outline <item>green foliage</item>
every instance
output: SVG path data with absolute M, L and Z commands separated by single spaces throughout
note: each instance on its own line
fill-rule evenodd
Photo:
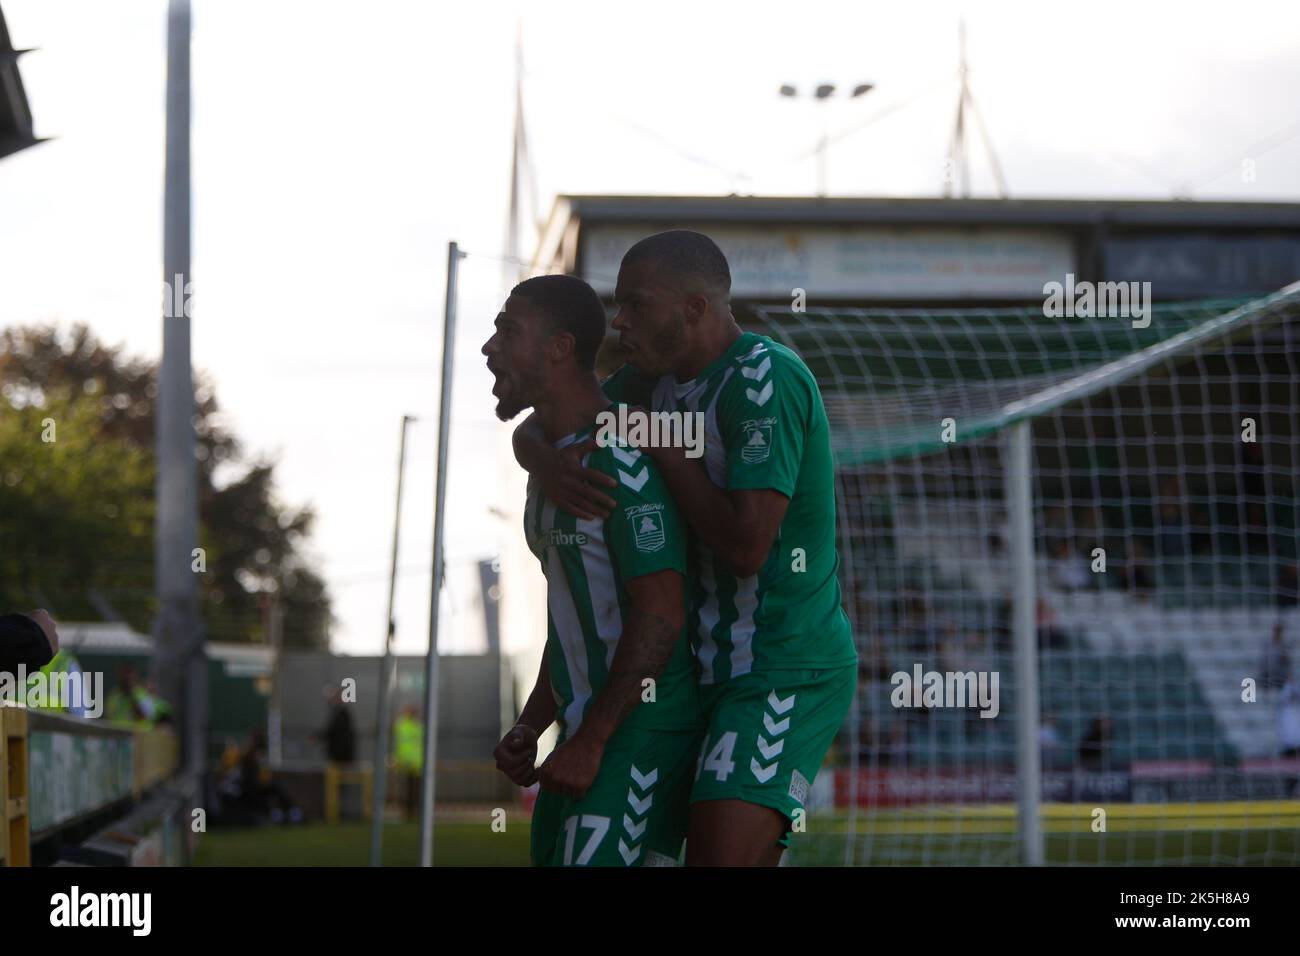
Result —
M 0 607 L 22 609 L 40 605 L 57 608 L 61 616 L 92 620 L 102 616 L 94 604 L 96 596 L 113 595 L 112 603 L 133 626 L 147 630 L 152 611 L 153 460 L 144 451 L 121 439 L 104 439 L 94 407 L 59 390 L 45 395 L 43 407 L 5 408 L 0 423 Z
M 100 343 L 85 325 L 76 325 L 65 334 L 49 326 L 9 329 L 0 338 L 0 607 L 11 609 L 46 606 L 60 618 L 79 619 L 121 618 L 147 633 L 153 618 L 154 408 L 157 391 L 157 365 Z M 268 593 L 279 590 L 286 646 L 324 646 L 331 612 L 324 583 L 298 552 L 315 519 L 311 508 L 285 508 L 274 495 L 274 462 L 247 459 L 222 418 L 212 384 L 201 374 L 196 375 L 196 431 L 201 546 L 206 550 L 206 571 L 201 578 L 202 607 L 211 640 L 263 641 L 263 604 Z M 53 442 L 45 427 L 53 420 Z

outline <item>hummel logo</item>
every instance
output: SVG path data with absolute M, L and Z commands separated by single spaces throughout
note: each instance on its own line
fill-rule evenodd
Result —
M 642 453 L 636 449 L 626 449 L 616 445 L 609 446 L 614 457 L 622 464 L 628 467 L 634 467 L 640 458 Z
M 773 764 L 764 769 L 755 758 L 751 758 L 750 769 L 755 778 L 761 783 L 765 783 L 772 778 L 778 768 L 778 764 Z
M 790 725 L 790 717 L 785 718 L 778 722 L 772 720 L 771 715 L 764 713 L 763 718 L 765 727 L 770 735 L 775 736 L 781 735 L 789 729 Z
M 640 845 L 629 848 L 621 838 L 619 841 L 619 850 L 620 854 L 629 866 L 636 860 L 640 852 Z
M 633 765 L 631 768 L 631 776 L 638 789 L 644 791 L 651 787 L 657 782 L 658 776 L 658 772 L 657 768 L 652 769 L 649 773 L 644 775 L 639 772 L 637 768 Z
M 648 820 L 642 820 L 640 823 L 634 824 L 631 818 L 625 814 L 623 820 L 625 829 L 632 840 L 638 840 L 645 831 L 648 824 Z
M 773 689 L 767 698 L 767 702 L 773 712 L 779 715 L 788 712 L 793 706 L 797 695 L 792 694 L 784 700 L 779 699 Z
M 650 808 L 653 801 L 653 794 L 646 795 L 644 799 L 638 799 L 633 791 L 629 788 L 628 795 L 628 801 L 637 816 L 643 816 Z
M 779 740 L 774 743 L 769 745 L 767 741 L 759 734 L 756 741 L 758 749 L 764 759 L 770 761 L 781 754 L 783 750 L 784 744 L 784 740 Z
M 765 357 L 761 363 L 755 367 L 741 367 L 740 371 L 744 377 L 756 380 L 760 380 L 764 378 L 770 369 L 771 365 L 770 357 Z
M 643 468 L 639 474 L 634 476 L 620 469 L 619 472 L 620 481 L 629 487 L 634 491 L 639 491 L 645 484 L 648 479 L 648 468 Z
M 745 393 L 747 398 L 760 407 L 766 404 L 773 392 L 773 383 L 769 380 L 760 390 L 756 391 L 750 388 L 746 388 Z

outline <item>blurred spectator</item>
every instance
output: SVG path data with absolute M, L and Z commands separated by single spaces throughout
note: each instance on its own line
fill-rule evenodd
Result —
M 937 637 L 925 599 L 921 594 L 914 592 L 905 592 L 898 628 L 903 649 L 908 653 L 919 656 L 933 653 L 937 647 Z
M 48 680 L 45 703 L 38 709 L 54 712 L 64 712 L 77 717 L 85 717 L 87 713 L 85 693 L 86 687 L 82 669 L 78 660 L 65 646 L 61 646 L 50 661 L 39 670 Z M 66 700 L 54 689 L 60 685 L 66 689 Z M 59 675 L 65 675 L 61 681 Z
M 1154 578 L 1147 550 L 1141 542 L 1134 540 L 1132 544 L 1132 552 L 1122 570 L 1122 579 L 1126 588 L 1141 600 L 1147 600 L 1154 587 Z
M 1055 718 L 1049 714 L 1045 714 L 1042 719 L 1039 730 L 1039 741 L 1041 754 L 1042 766 L 1049 769 L 1055 767 L 1059 762 L 1062 744 Z
M 412 814 L 418 806 L 424 755 L 424 727 L 415 706 L 406 706 L 394 724 L 394 753 L 397 772 L 404 780 L 403 798 L 406 811 Z
M 1300 757 L 1300 688 L 1294 674 L 1286 680 L 1279 695 L 1277 716 L 1280 753 L 1281 757 Z
M 887 741 L 881 751 L 879 761 L 880 765 L 898 768 L 905 768 L 908 763 L 908 738 L 907 723 L 900 721 L 894 721 L 890 728 Z
M 129 664 L 123 664 L 118 671 L 116 685 L 107 698 L 104 715 L 106 719 L 117 723 L 141 725 L 151 725 L 153 713 L 152 701 L 146 688 L 139 682 L 135 668 Z
M 1056 505 L 1047 509 L 1044 514 L 1041 536 L 1046 554 L 1054 555 L 1061 546 L 1070 547 L 1070 529 L 1072 525 L 1068 509 L 1061 505 Z
M 1300 566 L 1295 562 L 1279 564 L 1274 601 L 1275 605 L 1280 608 L 1296 607 L 1300 602 Z
M 875 730 L 874 723 L 864 714 L 860 719 L 858 728 L 857 751 L 860 764 L 871 766 L 876 760 L 876 741 L 874 740 Z
M 1291 673 L 1291 662 L 1284 641 L 1284 631 L 1282 619 L 1278 619 L 1274 625 L 1272 636 L 1264 651 L 1260 667 L 1261 673 L 1259 685 L 1261 689 L 1280 689 L 1287 681 Z
M 158 693 L 158 686 L 155 679 L 151 678 L 145 682 L 145 689 L 149 706 L 151 710 L 153 724 L 157 726 L 172 725 L 174 721 L 171 705 Z
M 1185 556 L 1191 552 L 1191 537 L 1183 507 L 1181 485 L 1177 476 L 1168 476 L 1161 484 L 1156 524 L 1157 538 L 1157 556 L 1162 561 L 1167 561 Z
M 1099 538 L 1099 530 L 1102 524 L 1098 507 L 1094 506 L 1081 506 L 1076 523 L 1077 533 L 1077 538 L 1082 541 L 1093 542 Z
M 16 674 L 20 665 L 33 673 L 48 664 L 58 652 L 59 646 L 56 624 L 45 610 L 36 610 L 26 614 L 11 614 L 0 616 L 0 671 Z
M 349 707 L 344 703 L 341 689 L 337 687 L 327 688 L 328 701 L 331 711 L 330 718 L 324 730 L 319 736 L 324 741 L 327 759 L 331 762 L 349 766 L 355 759 L 355 731 Z
M 1109 769 L 1113 728 L 1110 718 L 1106 715 L 1099 715 L 1092 723 L 1080 742 L 1078 752 L 1080 765 L 1086 770 L 1099 771 Z
M 938 671 L 966 671 L 966 659 L 965 648 L 955 623 L 951 621 L 944 621 L 940 626 L 938 641 L 936 649 L 937 655 Z
M 964 671 L 971 670 L 978 672 L 989 672 L 993 669 L 991 656 L 984 635 L 978 631 L 972 630 L 967 633 L 961 661 L 963 666 L 957 669 Z
M 994 644 L 995 649 L 999 651 L 1007 651 L 1013 649 L 1013 621 L 1014 603 L 1011 596 L 1004 596 L 998 604 L 993 628 Z
M 1085 589 L 1092 583 L 1089 562 L 1074 551 L 1070 545 L 1064 541 L 1057 541 L 1049 566 L 1049 579 L 1055 587 L 1067 592 Z
M 889 664 L 881 638 L 881 632 L 876 620 L 873 603 L 863 590 L 859 590 L 854 593 L 852 600 L 853 613 L 852 617 L 854 634 L 858 636 L 859 664 L 859 681 L 888 680 L 890 676 Z
M 238 799 L 244 810 L 251 814 L 255 822 L 264 823 L 301 822 L 303 818 L 302 812 L 279 785 L 266 761 L 266 737 L 261 731 L 251 734 L 249 745 L 240 762 Z
M 1069 646 L 1069 638 L 1067 633 L 1055 624 L 1055 615 L 1049 604 L 1040 596 L 1037 601 L 1037 632 L 1039 649 L 1062 649 Z

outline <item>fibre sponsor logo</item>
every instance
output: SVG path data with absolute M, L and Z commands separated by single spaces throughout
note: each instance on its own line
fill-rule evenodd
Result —
M 581 546 L 588 543 L 588 535 L 581 532 L 571 532 L 553 528 L 543 532 L 540 536 L 540 544 L 541 548 L 556 546 Z
M 78 886 L 73 885 L 68 893 L 58 893 L 51 897 L 50 926 L 64 928 L 89 927 L 131 927 L 134 937 L 150 936 L 152 900 L 150 893 L 81 893 Z

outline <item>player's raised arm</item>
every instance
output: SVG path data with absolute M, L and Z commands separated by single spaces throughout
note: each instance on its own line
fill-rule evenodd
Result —
M 726 448 L 726 490 L 714 484 L 698 461 L 687 459 L 682 448 L 661 448 L 651 450 L 690 526 L 729 571 L 741 578 L 756 574 L 768 559 L 799 479 L 800 468 L 814 404 L 819 401 L 811 375 L 795 360 L 763 347 L 740 361 L 718 404 L 718 422 Z
M 512 437 L 513 450 L 518 463 L 540 482 L 543 494 L 563 510 L 583 520 L 607 517 L 615 501 L 600 489 L 612 487 L 616 481 L 603 472 L 582 466 L 582 458 L 597 446 L 592 439 L 557 451 L 546 438 L 534 412 L 516 428 Z
M 732 574 L 742 578 L 756 574 L 766 560 L 789 504 L 789 498 L 777 491 L 767 489 L 727 491 L 714 484 L 699 463 L 686 458 L 682 448 L 655 449 L 655 458 L 691 529 Z

